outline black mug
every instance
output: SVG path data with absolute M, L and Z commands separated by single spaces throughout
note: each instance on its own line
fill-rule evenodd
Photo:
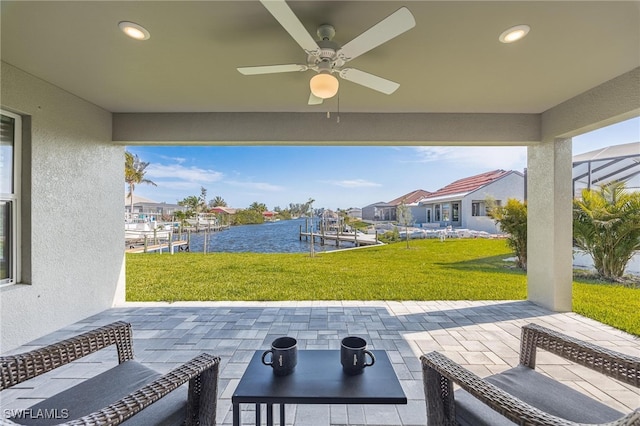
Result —
M 275 375 L 280 376 L 284 376 L 293 372 L 297 363 L 297 342 L 295 338 L 289 337 L 279 337 L 272 342 L 271 349 L 264 352 L 262 356 L 262 363 L 272 367 Z M 271 361 L 267 362 L 266 358 L 268 354 L 271 354 Z
M 354 336 L 349 336 L 342 339 L 341 346 L 341 362 L 344 372 L 349 375 L 354 375 L 361 374 L 364 370 L 364 368 L 374 365 L 375 361 L 375 357 L 370 351 L 366 350 L 366 341 L 362 338 Z M 367 354 L 371 358 L 371 362 L 367 364 L 366 359 Z

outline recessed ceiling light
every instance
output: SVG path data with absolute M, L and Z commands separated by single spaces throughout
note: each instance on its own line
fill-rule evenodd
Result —
M 139 40 L 146 40 L 150 38 L 150 33 L 143 27 L 138 24 L 131 22 L 125 21 L 121 21 L 118 25 L 121 30 L 127 35 L 132 38 Z
M 507 29 L 502 33 L 499 37 L 500 42 L 505 43 L 511 43 L 519 40 L 523 38 L 527 35 L 531 28 L 527 25 L 518 25 Z

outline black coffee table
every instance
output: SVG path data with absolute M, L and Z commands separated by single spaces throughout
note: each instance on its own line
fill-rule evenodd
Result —
M 237 387 L 232 397 L 233 411 L 233 426 L 240 426 L 240 404 L 252 403 L 256 405 L 256 424 L 260 425 L 260 404 L 267 404 L 267 426 L 273 426 L 273 404 L 280 404 L 280 423 L 284 426 L 284 404 L 407 404 L 407 400 L 386 352 L 382 350 L 373 350 L 376 360 L 374 366 L 365 368 L 362 374 L 355 376 L 348 376 L 343 373 L 340 358 L 340 350 L 299 350 L 296 369 L 291 375 L 280 377 L 273 375 L 272 368 L 262 364 L 261 359 L 262 351 L 256 351 Z

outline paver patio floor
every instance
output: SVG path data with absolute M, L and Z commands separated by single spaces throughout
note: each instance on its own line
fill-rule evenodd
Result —
M 118 320 L 132 322 L 135 359 L 163 373 L 204 351 L 222 357 L 217 422 L 222 425 L 232 424 L 231 396 L 255 350 L 266 350 L 274 338 L 285 335 L 298 339 L 300 349 L 339 349 L 340 339 L 350 334 L 364 337 L 373 349 L 383 349 L 387 351 L 409 401 L 407 405 L 393 406 L 300 405 L 287 407 L 287 424 L 310 426 L 365 425 L 426 425 L 420 354 L 438 350 L 481 376 L 499 372 L 518 364 L 520 329 L 522 325 L 533 322 L 623 353 L 640 356 L 640 340 L 630 335 L 574 313 L 555 313 L 525 301 L 496 301 L 478 302 L 454 301 L 398 302 L 325 302 L 303 301 L 299 302 L 197 302 L 133 304 L 107 310 L 30 343 L 12 352 L 20 352 L 61 340 L 76 333 Z M 640 390 L 572 364 L 553 355 L 539 351 L 537 369 L 623 412 L 640 407 Z M 2 392 L 2 409 L 16 409 L 29 407 L 40 400 L 111 367 L 118 361 L 114 350 L 108 349 L 46 375 Z M 243 405 L 242 424 L 255 423 L 255 406 Z

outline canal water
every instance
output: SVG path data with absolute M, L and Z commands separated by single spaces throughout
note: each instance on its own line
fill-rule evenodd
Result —
M 206 234 L 207 244 L 207 252 L 243 252 L 266 253 L 310 253 L 310 242 L 303 238 L 301 242 L 299 238 L 300 227 L 305 231 L 305 219 L 304 219 L 284 220 L 254 225 L 247 225 L 233 226 L 226 230 L 208 233 Z M 203 252 L 205 236 L 204 232 L 197 233 L 191 232 L 190 252 Z M 313 246 L 316 252 L 336 250 L 335 241 L 322 246 L 318 242 Z M 353 244 L 341 242 L 340 249 L 353 247 Z

